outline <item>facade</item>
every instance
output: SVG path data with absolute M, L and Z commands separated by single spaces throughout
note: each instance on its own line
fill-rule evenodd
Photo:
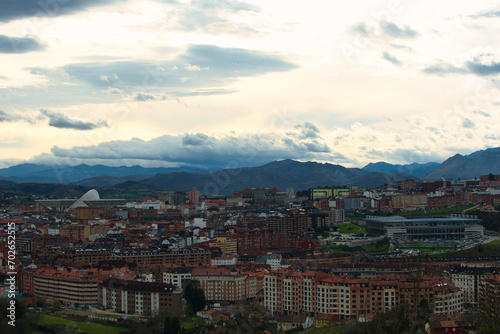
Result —
M 275 232 L 292 233 L 296 233 L 301 234 L 307 232 L 311 227 L 311 222 L 309 218 L 304 212 L 300 214 L 290 214 L 286 216 L 275 216 L 267 218 L 267 226 L 269 230 Z
M 67 225 L 69 226 L 60 227 L 59 232 L 62 237 L 67 237 L 69 241 L 83 241 L 88 240 L 88 239 L 90 235 L 90 226 L 88 225 Z
M 327 211 L 329 224 L 332 225 L 338 225 L 344 223 L 345 219 L 345 214 L 344 209 L 340 208 L 333 208 Z
M 193 190 L 188 192 L 188 198 L 189 202 L 196 206 L 198 205 L 199 201 L 199 191 Z
M 110 260 L 112 255 L 111 251 L 106 249 L 62 249 L 55 252 L 60 257 L 75 263 L 90 264 L 96 266 L 103 261 Z
M 426 276 L 422 277 L 417 288 L 409 275 L 381 275 L 363 279 L 356 279 L 319 272 L 296 272 L 286 269 L 274 271 L 265 276 L 264 287 L 264 305 L 276 315 L 296 315 L 300 314 L 319 315 L 334 315 L 343 318 L 354 318 L 387 311 L 402 303 L 411 308 L 415 307 L 415 300 L 427 299 L 434 314 L 450 314 L 462 312 L 462 295 L 461 290 L 452 285 L 450 281 L 439 277 Z
M 241 271 L 240 269 L 234 268 L 212 267 L 206 267 L 202 268 L 194 268 L 190 278 L 200 281 L 200 286 L 203 288 L 206 300 L 213 302 L 230 302 L 245 301 L 256 297 L 257 289 L 257 277 Z
M 108 279 L 101 282 L 98 286 L 98 301 L 100 305 L 106 308 L 110 308 L 117 312 L 123 312 L 126 314 L 132 314 L 154 316 L 165 313 L 173 316 L 180 315 L 182 308 L 182 290 L 171 284 L 147 282 L 138 282 L 129 280 L 113 279 Z
M 217 236 L 216 241 L 209 243 L 210 247 L 216 247 L 220 248 L 223 254 L 237 254 L 237 240 L 235 239 L 224 237 L 218 237 Z
M 171 284 L 183 289 L 190 283 L 191 277 L 191 273 L 194 268 L 188 267 L 177 267 L 171 269 L 168 271 L 163 273 L 163 283 Z
M 460 267 L 452 269 L 449 273 L 449 276 L 455 286 L 459 287 L 463 292 L 463 300 L 464 306 L 469 307 L 476 307 L 479 300 L 480 291 L 486 277 L 490 276 L 496 269 L 495 267 L 489 268 L 483 268 Z
M 212 266 L 236 266 L 238 263 L 238 256 L 236 255 L 226 255 L 228 256 L 215 257 L 217 258 L 212 258 L 212 263 L 211 261 Z
M 44 297 L 48 299 L 58 300 L 74 307 L 93 305 L 98 304 L 98 285 L 101 280 L 111 277 L 124 277 L 133 276 L 133 272 L 126 268 L 102 270 L 96 268 L 92 269 L 85 269 L 44 267 L 39 269 L 33 274 L 34 286 L 34 297 Z
M 379 217 L 367 216 L 366 221 L 366 227 L 368 231 L 380 234 L 384 234 L 389 238 L 404 242 L 441 241 L 449 241 L 480 240 L 484 235 L 484 227 L 479 224 L 480 220 L 472 217 L 464 217 L 452 216 L 444 218 L 421 218 L 409 219 L 400 216 L 384 217 Z
M 237 240 L 237 250 L 238 254 L 265 254 L 270 251 L 276 250 L 287 247 L 299 247 L 299 238 L 297 234 L 289 233 L 272 232 L 266 231 L 268 232 L 252 233 L 240 233 L 234 236 Z
M 427 205 L 427 193 L 421 194 L 406 194 L 393 196 L 392 200 L 393 208 L 398 209 L 409 210 L 422 209 L 420 210 L 426 209 Z
M 137 250 L 129 249 L 113 255 L 115 260 L 122 260 L 128 263 L 133 263 L 145 265 L 158 264 L 165 264 L 170 263 L 178 265 L 182 265 L 195 266 L 201 263 L 210 263 L 211 253 L 208 249 L 181 249 L 169 251 L 143 250 Z

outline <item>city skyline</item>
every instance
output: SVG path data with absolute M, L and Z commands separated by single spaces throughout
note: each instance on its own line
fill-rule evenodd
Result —
M 11 2 L 0 0 L 0 85 L 1 167 L 27 162 L 45 164 L 94 164 L 154 167 L 183 165 L 214 168 L 258 166 L 273 160 L 287 159 L 327 162 L 348 167 L 362 167 L 371 162 L 384 161 L 395 164 L 441 162 L 457 153 L 466 154 L 500 145 L 500 139 L 494 125 L 500 122 L 500 100 L 498 75 L 500 71 L 499 46 L 495 39 L 500 23 L 500 7 L 494 1 L 464 2 L 359 1 L 347 4 L 316 1 L 305 4 L 282 1 L 122 1 L 118 0 L 73 2 L 59 0 Z

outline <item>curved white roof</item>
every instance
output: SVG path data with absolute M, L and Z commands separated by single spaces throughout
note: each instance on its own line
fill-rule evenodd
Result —
M 83 201 L 100 200 L 100 197 L 98 193 L 95 189 L 91 189 L 72 204 L 69 208 L 70 209 L 80 207 L 85 207 L 89 206 Z

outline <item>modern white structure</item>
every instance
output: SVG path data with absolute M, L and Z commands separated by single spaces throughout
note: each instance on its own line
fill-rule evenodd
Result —
M 400 216 L 382 217 L 366 216 L 366 227 L 369 232 L 384 234 L 389 238 L 404 242 L 424 242 L 433 241 L 435 242 L 450 241 L 480 240 L 484 235 L 484 227 L 479 224 L 480 220 L 474 217 L 468 216 L 456 216 L 429 218 L 416 218 L 410 219 Z

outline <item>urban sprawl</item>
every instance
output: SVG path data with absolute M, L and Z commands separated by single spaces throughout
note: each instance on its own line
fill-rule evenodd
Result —
M 242 190 L 229 196 L 207 196 L 196 191 L 168 191 L 158 196 L 148 196 L 134 202 L 116 198 L 101 199 L 97 190 L 90 190 L 79 198 L 36 198 L 32 204 L 15 204 L 15 194 L 0 209 L 0 296 L 14 299 L 30 312 L 50 312 L 56 316 L 70 310 L 86 317 L 102 321 L 125 318 L 140 320 L 158 316 L 185 317 L 189 307 L 185 292 L 193 286 L 201 288 L 204 296 L 203 308 L 192 314 L 203 320 L 195 325 L 222 332 L 224 328 L 246 333 L 259 330 L 272 333 L 323 327 L 365 325 L 404 306 L 406 314 L 418 313 L 424 306 L 428 313 L 422 326 L 430 333 L 461 333 L 478 332 L 487 322 L 478 323 L 486 301 L 492 301 L 498 311 L 500 300 L 500 254 L 462 255 L 475 249 L 480 250 L 499 243 L 498 230 L 488 229 L 474 212 L 498 212 L 500 205 L 500 175 L 489 174 L 473 180 L 406 181 L 375 188 L 341 187 L 320 187 L 303 190 L 267 188 Z M 8 242 L 15 230 L 15 257 Z M 253 309 L 254 321 L 243 315 L 250 305 Z M 11 279 L 15 272 L 15 285 Z

